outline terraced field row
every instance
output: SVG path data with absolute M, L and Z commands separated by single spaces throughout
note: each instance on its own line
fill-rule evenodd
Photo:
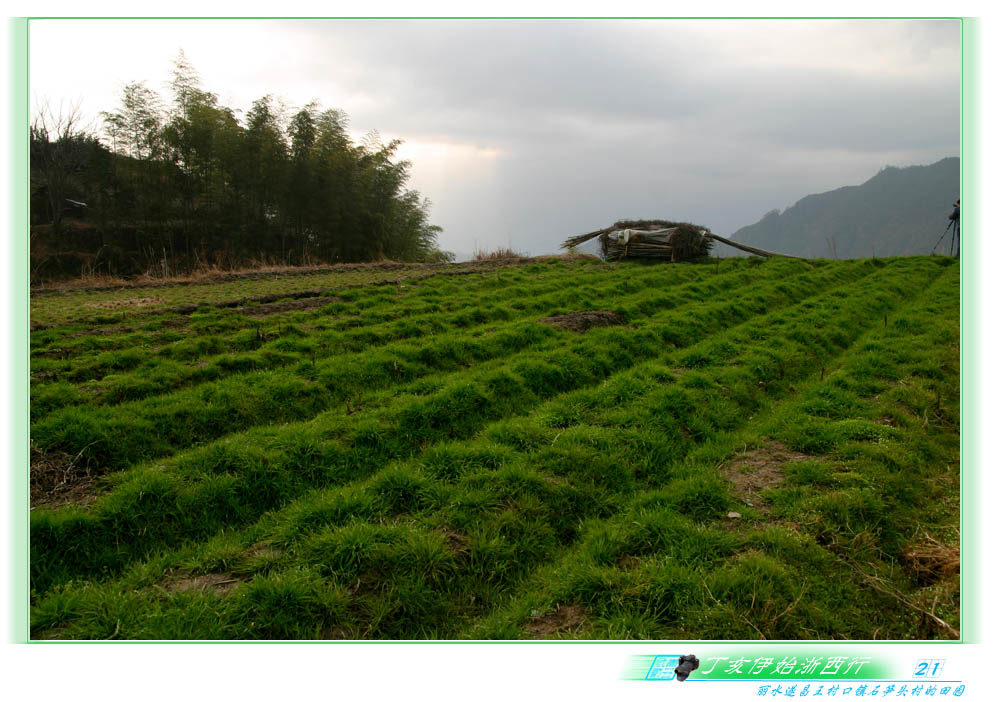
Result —
M 317 297 L 323 308 L 315 312 L 274 315 L 263 324 L 242 314 L 218 312 L 197 315 L 194 320 L 178 317 L 188 328 L 177 332 L 177 319 L 147 323 L 144 328 L 167 326 L 169 330 L 157 333 L 129 333 L 100 336 L 72 334 L 61 328 L 33 335 L 33 410 L 36 417 L 61 406 L 94 402 L 114 403 L 182 385 L 214 380 L 229 372 L 280 367 L 302 361 L 316 362 L 338 354 L 367 352 L 370 347 L 390 342 L 454 332 L 456 337 L 477 336 L 496 331 L 494 325 L 533 310 L 554 309 L 555 304 L 589 305 L 603 293 L 622 295 L 648 284 L 643 276 L 631 276 L 612 291 L 591 287 L 604 276 L 576 274 L 572 279 L 561 275 L 552 283 L 528 286 L 527 293 L 507 275 L 454 288 L 429 285 L 412 293 L 398 287 L 350 293 L 347 301 Z M 671 287 L 686 279 L 698 281 L 704 276 L 673 276 L 668 282 Z M 661 297 L 651 302 L 665 303 L 672 299 Z M 728 285 L 741 284 L 736 280 L 727 280 Z M 701 294 L 695 285 L 690 294 Z
M 181 367 L 215 368 L 215 376 L 151 382 L 141 399 L 122 401 L 103 390 L 113 375 L 79 381 L 38 378 L 32 437 L 37 465 L 69 467 L 63 486 L 38 491 L 32 522 L 33 635 L 63 638 L 568 638 L 950 637 L 957 623 L 957 582 L 907 554 L 928 552 L 921 533 L 950 550 L 957 517 L 957 271 L 940 258 L 868 262 L 734 261 L 717 267 L 541 264 L 449 281 L 428 278 L 409 290 L 356 289 L 352 299 L 305 311 L 282 312 L 265 323 L 297 330 L 261 340 L 242 366 L 208 350 Z M 626 324 L 577 333 L 540 323 L 542 317 L 591 309 L 613 310 Z M 136 384 L 169 359 L 168 344 L 148 350 L 121 376 Z M 244 315 L 220 310 L 206 314 L 209 324 L 244 323 Z M 61 383 L 95 400 L 52 402 Z M 35 350 L 41 355 L 62 341 L 51 328 Z M 910 607 L 927 596 L 929 617 Z M 362 328 L 340 326 L 352 317 L 368 320 Z M 948 497 L 938 505 L 928 501 L 940 487 Z M 188 327 L 177 347 L 201 335 Z
M 485 368 L 467 368 L 484 361 L 495 367 L 521 351 L 543 352 L 553 346 L 558 352 L 597 346 L 599 337 L 580 338 L 539 325 L 532 316 L 526 322 L 512 321 L 483 331 L 478 338 L 459 331 L 422 338 L 413 343 L 390 344 L 317 361 L 316 354 L 291 366 L 285 357 L 275 371 L 238 373 L 242 365 L 220 361 L 227 366 L 227 376 L 197 387 L 103 409 L 88 405 L 51 414 L 34 423 L 32 436 L 39 449 L 75 456 L 103 471 L 159 455 L 266 421 L 271 423 L 306 418 L 335 406 L 351 414 L 352 404 L 370 409 L 408 387 L 411 395 L 430 395 L 436 385 L 445 378 L 484 374 Z M 632 322 L 643 321 L 639 328 L 612 333 L 615 343 L 622 346 L 624 338 L 630 337 L 629 349 L 618 349 L 613 364 L 624 364 L 623 357 L 632 353 L 656 353 L 668 345 L 688 342 L 702 313 L 691 307 L 684 315 L 675 315 L 692 301 L 706 308 L 712 325 L 720 325 L 737 315 L 765 310 L 770 300 L 788 300 L 790 296 L 812 291 L 830 281 L 844 279 L 836 270 L 815 271 L 798 275 L 792 291 L 785 291 L 778 272 L 769 267 L 770 292 L 751 290 L 726 309 L 706 301 L 724 281 L 712 281 L 710 288 L 696 283 L 672 287 L 665 306 L 656 295 L 645 295 L 652 304 L 640 313 L 635 295 L 633 309 L 623 310 Z M 755 281 L 755 275 L 728 276 L 726 290 L 729 294 Z M 554 314 L 560 299 L 539 300 L 535 303 Z M 130 382 L 137 383 L 155 367 L 135 370 Z M 584 308 L 597 301 L 574 294 L 570 297 Z M 534 310 L 525 303 L 517 318 Z M 637 284 L 626 281 L 623 287 L 637 290 Z M 39 387 L 42 404 L 49 396 Z
M 260 284 L 266 295 L 297 292 L 304 288 L 300 283 L 312 288 L 331 286 L 342 288 L 450 274 L 459 274 L 467 270 L 482 271 L 501 267 L 491 263 L 462 264 L 457 268 L 453 266 L 394 263 L 368 266 L 333 266 L 326 270 L 319 269 L 300 275 L 293 271 L 223 276 L 219 279 L 180 284 L 163 281 L 146 285 L 108 286 L 92 290 L 41 290 L 34 294 L 32 302 L 32 324 L 39 329 L 86 317 L 98 323 L 104 318 L 127 317 L 131 311 L 146 312 L 175 306 L 208 304 L 216 301 L 248 298 L 260 295 Z
M 328 290 L 350 290 L 369 286 L 402 285 L 439 276 L 443 278 L 474 277 L 506 271 L 513 272 L 522 266 L 512 260 L 464 262 L 456 265 L 403 263 L 364 264 L 346 264 L 315 269 L 294 269 L 221 275 L 218 279 L 209 278 L 187 283 L 163 281 L 119 286 L 106 285 L 93 289 L 43 289 L 32 292 L 32 328 L 39 331 L 72 323 L 104 324 L 155 313 L 165 314 L 181 309 L 191 312 L 198 308 L 238 303 L 249 305 L 262 304 L 305 293 Z M 597 267 L 598 262 L 579 257 L 547 258 L 550 263 Z

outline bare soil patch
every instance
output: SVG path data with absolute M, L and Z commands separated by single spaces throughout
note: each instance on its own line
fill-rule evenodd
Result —
M 538 321 L 573 332 L 582 333 L 591 328 L 621 325 L 626 323 L 625 317 L 613 312 L 604 310 L 597 310 L 572 313 L 544 318 Z
M 229 573 L 210 573 L 197 576 L 188 575 L 172 577 L 162 582 L 161 587 L 170 592 L 201 591 L 210 591 L 223 596 L 228 593 L 243 580 Z
M 100 328 L 94 328 L 87 330 L 73 333 L 66 335 L 66 338 L 79 338 L 89 336 L 108 336 L 133 332 L 137 329 L 132 325 L 120 325 Z
M 809 456 L 792 450 L 780 442 L 772 441 L 763 446 L 736 456 L 720 470 L 722 475 L 732 483 L 735 492 L 758 511 L 764 513 L 769 510 L 758 494 L 763 490 L 777 486 L 783 481 L 784 475 L 782 465 L 792 461 L 809 460 Z
M 191 314 L 203 308 L 239 308 L 255 301 L 261 305 L 247 309 L 258 309 L 270 303 L 284 304 L 310 298 L 318 298 L 326 301 L 322 304 L 327 304 L 336 300 L 338 298 L 320 298 L 325 291 L 311 289 L 292 292 L 284 292 L 240 298 L 230 300 L 206 301 L 181 305 L 161 310 L 163 314 Z M 248 315 L 252 312 L 242 311 Z
M 530 634 L 532 638 L 543 639 L 553 635 L 565 632 L 575 632 L 582 628 L 587 622 L 586 613 L 583 608 L 575 605 L 557 605 L 555 610 L 550 613 L 533 617 L 525 626 L 525 630 Z
M 57 508 L 72 504 L 83 505 L 88 504 L 96 498 L 97 492 L 95 477 L 81 459 L 80 455 L 74 456 L 60 451 L 46 452 L 32 445 L 30 459 L 30 502 L 32 508 L 43 507 Z
M 144 307 L 164 302 L 164 299 L 160 297 L 140 297 L 121 300 L 115 300 L 85 303 L 87 307 L 103 309 L 117 309 L 123 307 Z
M 298 299 L 260 305 L 252 307 L 246 307 L 237 311 L 242 315 L 254 317 L 264 317 L 273 315 L 288 311 L 304 310 L 321 307 L 341 300 L 340 298 L 332 296 L 324 296 L 322 297 L 317 297 Z

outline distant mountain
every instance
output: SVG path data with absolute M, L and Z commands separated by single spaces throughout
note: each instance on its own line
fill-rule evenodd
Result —
M 948 215 L 959 196 L 959 157 L 949 157 L 930 165 L 901 168 L 887 167 L 860 186 L 847 186 L 828 192 L 805 197 L 784 211 L 773 210 L 756 223 L 740 229 L 730 237 L 736 241 L 777 252 L 812 258 L 853 258 L 929 254 L 948 224 Z M 945 254 L 950 234 L 942 244 Z

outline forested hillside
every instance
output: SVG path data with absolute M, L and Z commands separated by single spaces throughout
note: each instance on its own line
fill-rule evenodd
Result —
M 374 131 L 357 144 L 349 137 L 347 115 L 338 109 L 321 109 L 316 101 L 292 111 L 271 95 L 260 97 L 244 115 L 220 103 L 217 95 L 202 88 L 196 72 L 180 54 L 172 71 L 170 104 L 140 81 L 124 86 L 117 109 L 101 113 L 100 127 L 82 128 L 79 111 L 38 110 L 30 130 L 31 184 L 31 259 L 33 280 L 91 272 L 124 275 L 153 271 L 168 275 L 202 265 L 233 266 L 261 260 L 284 263 L 349 262 L 385 258 L 408 261 L 443 260 L 446 255 L 435 247 L 439 228 L 429 224 L 427 200 L 407 187 L 411 163 L 395 158 L 399 140 L 383 144 Z
M 949 222 L 947 217 L 959 195 L 959 158 L 949 157 L 930 165 L 902 168 L 888 167 L 860 186 L 851 186 L 805 197 L 784 211 L 773 210 L 756 223 L 738 230 L 732 237 L 736 241 L 784 253 L 806 257 L 848 258 L 929 254 Z M 948 253 L 947 245 L 950 237 L 946 237 L 944 253 Z

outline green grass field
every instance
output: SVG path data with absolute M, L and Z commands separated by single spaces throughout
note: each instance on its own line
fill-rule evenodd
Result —
M 710 263 L 651 265 L 555 259 L 512 266 L 459 266 L 278 276 L 177 286 L 38 294 L 31 299 L 31 634 L 34 639 L 952 639 L 959 638 L 959 269 L 949 258 L 916 258 L 843 261 L 733 259 Z M 580 332 L 540 321 L 544 318 L 595 310 L 613 311 L 617 323 Z

